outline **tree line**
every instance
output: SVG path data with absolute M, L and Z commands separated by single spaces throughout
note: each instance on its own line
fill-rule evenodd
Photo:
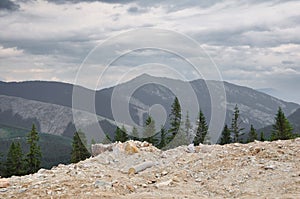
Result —
M 261 132 L 259 136 L 257 132 L 251 123 L 250 131 L 248 133 L 248 137 L 246 141 L 245 141 L 240 137 L 244 135 L 244 134 L 243 130 L 245 129 L 241 127 L 242 120 L 241 122 L 238 106 L 236 105 L 234 109 L 233 117 L 232 120 L 230 128 L 226 123 L 222 132 L 222 133 L 219 144 L 223 145 L 226 144 L 239 142 L 242 143 L 247 143 L 252 142 L 255 140 L 265 141 L 266 139 L 263 132 Z M 282 140 L 292 139 L 297 137 L 297 134 L 295 134 L 294 135 L 292 126 L 286 117 L 281 107 L 279 107 L 276 115 L 275 116 L 275 122 L 272 126 L 271 138 L 270 136 L 269 141 Z
M 177 97 L 176 96 L 171 107 L 171 112 L 169 116 L 169 122 L 170 126 L 168 130 L 161 126 L 159 133 L 156 132 L 154 119 L 149 115 L 145 122 L 143 132 L 139 132 L 135 125 L 129 134 L 123 124 L 122 128 L 116 127 L 115 135 L 113 139 L 107 136 L 101 143 L 107 143 L 119 141 L 124 142 L 130 140 L 146 141 L 161 149 L 166 149 L 182 145 L 193 143 L 194 145 L 205 144 L 210 144 L 210 138 L 208 130 L 208 126 L 204 114 L 200 108 L 196 124 L 196 128 L 193 128 L 189 117 L 189 113 L 187 111 L 184 122 L 181 120 L 182 116 L 181 106 Z M 41 167 L 41 161 L 42 155 L 40 147 L 38 144 L 39 136 L 34 124 L 27 136 L 27 142 L 29 149 L 27 154 L 23 154 L 20 142 L 12 142 L 8 152 L 6 162 L 0 166 L 4 167 L 4 177 L 9 177 L 13 175 L 19 176 L 37 172 Z M 222 145 L 226 144 L 239 142 L 242 143 L 252 142 L 255 140 L 266 141 L 262 131 L 259 136 L 252 124 L 246 141 L 245 141 L 240 137 L 244 135 L 244 128 L 240 127 L 242 123 L 238 106 L 236 105 L 233 112 L 231 126 L 225 125 L 218 143 Z M 270 141 L 282 139 L 283 140 L 295 138 L 297 134 L 293 134 L 293 128 L 285 116 L 280 106 L 275 117 L 275 122 L 273 125 L 272 133 Z M 91 155 L 88 149 L 87 140 L 84 133 L 79 130 L 74 133 L 72 144 L 71 159 L 70 157 L 71 163 L 75 163 L 90 157 Z M 96 142 L 92 139 L 91 144 Z
M 177 98 L 175 98 L 171 108 L 171 112 L 169 116 L 170 129 L 166 130 L 163 126 L 157 134 L 156 132 L 154 119 L 150 116 L 146 119 L 144 128 L 141 137 L 136 127 L 132 127 L 132 131 L 129 136 L 127 131 L 123 125 L 121 128 L 117 127 L 114 139 L 107 138 L 110 142 L 119 141 L 124 142 L 127 140 L 133 140 L 146 141 L 161 149 L 167 146 L 171 141 L 175 142 L 170 146 L 194 143 L 195 146 L 201 144 L 210 144 L 210 138 L 208 130 L 208 126 L 204 114 L 201 109 L 200 109 L 196 124 L 196 128 L 193 128 L 189 117 L 189 113 L 187 111 L 184 122 L 180 121 L 182 116 L 180 103 Z M 222 145 L 232 143 L 248 143 L 257 140 L 263 141 L 267 140 L 272 141 L 281 139 L 282 140 L 297 138 L 297 134 L 293 134 L 293 129 L 290 123 L 284 114 L 281 107 L 278 108 L 278 112 L 275 116 L 275 122 L 273 125 L 271 137 L 267 139 L 263 132 L 257 133 L 257 131 L 251 123 L 247 137 L 242 138 L 245 133 L 245 129 L 241 126 L 242 122 L 238 106 L 236 105 L 233 112 L 231 124 L 229 125 L 225 124 L 218 143 Z M 178 136 L 178 140 L 174 139 Z
M 27 136 L 27 140 L 26 140 L 29 147 L 28 153 L 27 154 L 23 154 L 23 153 L 20 142 L 12 142 L 8 150 L 6 162 L 2 165 L 1 166 L 3 167 L 3 171 L 2 175 L 5 177 L 9 177 L 13 175 L 19 176 L 24 175 L 31 174 L 37 172 L 40 168 L 41 160 L 42 156 L 40 146 L 38 145 L 39 137 L 38 133 L 34 124 L 33 124 L 32 129 L 28 134 Z

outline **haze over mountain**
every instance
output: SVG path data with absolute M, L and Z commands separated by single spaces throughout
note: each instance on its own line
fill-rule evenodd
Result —
M 72 99 L 73 85 L 64 83 L 55 82 L 31 81 L 29 82 L 9 83 L 1 82 L 0 87 L 1 101 L 0 105 L 1 113 L 1 123 L 8 123 L 12 121 L 17 117 L 31 122 L 37 122 L 41 132 L 64 135 L 68 133 L 70 137 L 70 131 L 74 131 L 74 127 L 72 117 Z M 124 91 L 124 95 L 136 85 L 140 85 L 133 93 L 129 100 L 129 105 L 124 97 L 118 97 L 117 102 L 120 106 L 126 106 L 128 104 L 130 116 L 138 124 L 142 125 L 149 112 L 149 108 L 156 104 L 160 104 L 165 110 L 168 117 L 175 96 L 173 92 L 163 85 L 173 85 L 173 87 L 185 92 L 182 88 L 187 84 L 191 86 L 199 102 L 199 106 L 203 111 L 208 121 L 210 120 L 211 112 L 211 100 L 205 80 L 197 80 L 189 82 L 185 82 L 178 80 L 151 76 L 145 74 L 128 82 L 110 88 L 94 91 L 81 87 L 76 86 L 87 98 L 95 96 L 95 104 L 83 103 L 82 110 L 84 112 L 82 121 L 88 122 L 84 126 L 89 126 L 88 112 L 92 113 L 95 106 L 96 114 L 100 116 L 103 123 L 103 118 L 109 119 L 107 132 L 111 136 L 114 117 L 111 107 L 114 91 L 118 90 L 120 96 Z M 242 126 L 248 129 L 251 123 L 258 129 L 273 123 L 276 112 L 280 105 L 287 116 L 300 108 L 298 104 L 286 102 L 253 89 L 224 82 L 224 86 L 227 100 L 226 123 L 230 124 L 234 106 L 238 105 L 243 122 Z M 186 104 L 188 110 L 193 110 L 197 105 L 183 99 L 182 103 Z M 217 89 L 221 84 L 221 82 L 213 81 L 209 83 Z M 21 122 L 19 126 L 28 128 L 31 124 L 25 124 Z M 191 115 L 191 121 L 195 122 L 197 115 Z M 146 80 L 153 83 L 142 84 Z

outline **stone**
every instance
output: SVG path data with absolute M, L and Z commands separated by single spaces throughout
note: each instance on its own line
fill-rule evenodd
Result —
M 129 175 L 133 174 L 137 174 L 138 173 L 145 170 L 146 169 L 151 167 L 155 165 L 155 163 L 151 161 L 147 161 L 129 168 L 128 173 Z
M 172 179 L 173 182 L 180 182 L 180 179 L 176 176 L 175 175 Z
M 112 186 L 111 185 L 111 184 L 104 181 L 98 180 L 96 180 L 94 184 L 95 189 L 96 188 L 103 187 L 104 188 Z
M 164 176 L 168 174 L 168 172 L 164 170 L 164 171 L 161 172 L 161 175 Z
M 134 142 L 126 142 L 125 145 L 125 152 L 128 154 L 132 154 L 140 152 L 139 151 L 139 150 L 135 144 Z
M 201 182 L 203 181 L 199 178 L 195 179 L 195 182 Z
M 105 152 L 106 151 L 112 151 L 113 149 L 113 144 L 105 144 L 97 143 L 99 144 L 94 144 L 91 146 L 92 156 L 94 157 Z
M 0 188 L 0 192 L 7 192 L 8 189 L 6 188 Z
M 191 145 L 190 143 L 187 147 L 187 152 L 190 153 L 195 153 L 195 147 L 193 143 Z
M 126 186 L 127 188 L 130 192 L 134 192 L 135 190 L 135 188 L 131 185 L 127 184 Z
M 267 165 L 263 167 L 265 168 L 263 169 L 268 170 L 273 170 L 277 167 L 274 165 Z
M 170 180 L 164 181 L 156 184 L 155 187 L 158 188 L 165 186 L 167 186 L 171 185 L 172 181 L 171 178 Z
M 6 188 L 10 186 L 10 182 L 6 179 L 0 179 L 0 188 Z

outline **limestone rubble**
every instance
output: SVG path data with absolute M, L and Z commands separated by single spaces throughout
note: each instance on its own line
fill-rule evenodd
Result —
M 255 142 L 247 144 L 232 144 L 223 146 L 217 145 L 202 145 L 195 147 L 193 151 L 188 150 L 188 146 L 182 146 L 166 151 L 159 150 L 147 143 L 132 141 L 125 143 L 116 143 L 104 150 L 98 155 L 76 164 L 60 165 L 49 170 L 41 169 L 36 174 L 19 177 L 13 177 L 6 179 L 0 179 L 0 198 L 139 198 L 258 198 L 300 198 L 300 138 L 293 140 L 269 142 Z M 130 172 L 130 168 L 136 168 L 144 163 L 149 166 L 139 172 Z

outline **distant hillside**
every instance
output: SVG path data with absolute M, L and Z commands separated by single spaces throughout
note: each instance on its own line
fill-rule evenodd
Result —
M 15 97 L 0 95 L 0 124 L 5 125 L 12 126 L 24 129 L 30 130 L 33 123 L 37 126 L 37 128 L 40 132 L 57 135 L 64 135 L 68 137 L 72 137 L 76 130 L 74 123 L 72 109 L 68 107 L 47 103 Z M 91 118 L 93 115 L 87 112 L 81 111 L 74 111 L 78 118 L 78 128 L 84 131 L 92 128 L 96 129 L 97 123 L 93 123 Z M 111 137 L 114 130 L 114 125 L 107 120 L 99 117 L 99 121 L 104 132 L 107 132 Z M 99 136 L 99 132 L 95 132 L 95 135 L 89 135 L 92 137 L 97 138 Z
M 288 120 L 291 122 L 294 129 L 294 132 L 296 132 L 300 134 L 300 109 L 296 109 L 298 110 L 296 111 L 288 117 Z
M 289 116 L 287 118 L 291 124 L 293 128 L 293 132 L 299 134 L 300 134 L 300 109 L 297 109 L 296 111 Z M 258 130 L 258 132 L 264 132 L 265 137 L 268 138 L 271 136 L 273 127 L 272 125 L 269 125 L 265 127 Z M 272 122 L 275 122 L 275 119 L 272 120 L 274 121 Z M 275 118 L 275 116 L 274 114 L 274 119 Z
M 52 166 L 60 164 L 60 163 L 67 164 L 70 162 L 71 151 L 72 147 L 72 140 L 69 138 L 49 134 L 39 133 L 40 138 L 39 143 L 41 147 L 42 155 L 42 159 L 41 166 L 44 168 L 51 168 Z M 10 145 L 12 141 L 16 141 L 21 143 L 22 149 L 25 154 L 28 152 L 28 146 L 26 142 L 26 137 L 29 131 L 27 130 L 9 126 L 0 125 L 0 149 L 2 157 L 0 155 L 0 160 L 3 164 L 5 162 L 7 153 Z
M 84 115 L 82 121 L 82 126 L 97 125 L 95 124 L 89 124 L 89 113 L 95 109 L 100 121 L 105 123 L 110 128 L 103 131 L 113 137 L 114 129 L 112 128 L 114 119 L 111 107 L 112 97 L 113 93 L 117 88 L 120 95 L 116 101 L 119 107 L 128 106 L 131 118 L 138 124 L 142 125 L 144 122 L 149 110 L 152 105 L 159 104 L 165 108 L 167 115 L 169 115 L 170 111 L 175 95 L 169 88 L 175 88 L 180 91 L 183 95 L 188 96 L 185 90 L 185 86 L 189 84 L 195 92 L 199 105 L 209 122 L 211 115 L 211 100 L 206 83 L 209 82 L 213 89 L 217 90 L 223 82 L 198 80 L 187 82 L 178 80 L 151 76 L 145 74 L 117 86 L 97 91 L 93 91 L 82 87 L 78 87 L 82 92 L 83 99 L 82 100 Z M 42 132 L 62 135 L 70 135 L 75 129 L 72 119 L 72 114 L 71 110 L 73 85 L 64 83 L 54 82 L 30 81 L 32 82 L 10 83 L 0 82 L 0 110 L 0 123 L 18 126 L 15 121 L 23 127 L 29 125 L 33 122 L 38 122 L 38 126 Z M 239 108 L 243 126 L 246 133 L 249 129 L 251 123 L 258 129 L 272 124 L 274 117 L 279 106 L 282 108 L 286 115 L 290 115 L 300 107 L 300 105 L 293 103 L 289 103 L 253 89 L 224 82 L 227 100 L 226 123 L 230 125 L 234 107 L 237 104 Z M 194 110 L 196 105 L 188 100 L 181 102 L 186 106 L 188 110 Z M 127 96 L 128 92 L 138 84 L 138 87 L 131 96 Z M 87 103 L 83 100 L 95 97 L 95 104 L 91 103 Z M 195 122 L 197 115 L 190 114 L 191 122 Z M 150 82 L 152 83 L 142 84 L 145 82 Z M 16 98 L 10 98 L 6 96 L 11 96 Z M 24 122 L 18 119 L 21 117 Z M 129 99 L 129 104 L 125 101 Z

